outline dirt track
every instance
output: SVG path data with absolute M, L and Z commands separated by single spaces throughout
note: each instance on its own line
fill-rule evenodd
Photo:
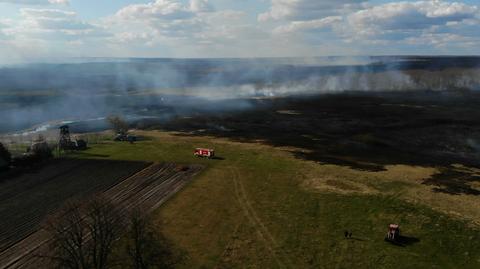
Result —
M 176 164 L 160 164 L 156 163 L 150 165 L 142 170 L 127 178 L 120 179 L 112 186 L 102 191 L 105 195 L 120 205 L 126 210 L 135 206 L 139 206 L 147 210 L 153 210 L 159 206 L 184 186 L 195 175 L 202 170 L 202 166 L 194 165 L 182 170 L 178 168 Z M 49 239 L 44 230 L 38 228 L 39 224 L 30 226 L 38 227 L 28 235 L 19 241 L 5 249 L 0 254 L 0 269 L 13 268 L 44 268 L 48 266 L 43 259 L 39 257 L 40 253 L 45 253 Z M 31 218 L 25 217 L 26 224 Z M 33 219 L 34 222 L 38 222 L 38 217 Z

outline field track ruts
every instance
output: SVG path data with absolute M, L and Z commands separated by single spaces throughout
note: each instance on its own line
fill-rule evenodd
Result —
M 176 165 L 171 163 L 163 164 L 156 163 L 151 165 L 104 191 L 103 194 L 121 206 L 125 212 L 129 209 L 138 206 L 146 210 L 153 211 L 170 197 L 177 192 L 198 173 L 204 168 L 198 165 L 189 166 L 187 171 L 178 171 Z M 15 268 L 49 268 L 45 260 L 39 257 L 39 253 L 46 253 L 49 239 L 45 231 L 40 229 L 17 243 L 6 250 L 0 253 L 0 269 Z
M 256 211 L 252 205 L 252 201 L 248 198 L 247 193 L 242 182 L 241 182 L 239 173 L 236 169 L 232 169 L 233 174 L 232 179 L 234 184 L 235 194 L 237 200 L 245 216 L 256 230 L 257 234 L 264 244 L 266 248 L 270 253 L 272 258 L 274 259 L 278 266 L 278 268 L 295 268 L 294 264 L 289 258 L 287 254 L 282 249 L 278 244 L 274 236 L 272 235 L 267 227 L 259 217 Z

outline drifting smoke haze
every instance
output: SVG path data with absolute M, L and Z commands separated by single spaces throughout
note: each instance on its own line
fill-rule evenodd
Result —
M 321 58 L 235 59 L 78 59 L 67 63 L 29 64 L 2 67 L 0 71 L 1 132 L 19 131 L 44 122 L 68 120 L 75 121 L 81 120 L 100 121 L 112 114 L 126 115 L 133 120 L 137 118 L 151 117 L 163 120 L 180 115 L 187 116 L 193 113 L 211 113 L 251 109 L 253 105 L 252 98 L 265 98 L 286 97 L 355 91 L 367 92 L 432 90 L 436 91 L 459 90 L 476 90 L 480 88 L 480 60 L 474 57 L 449 58 L 445 57 L 325 57 Z

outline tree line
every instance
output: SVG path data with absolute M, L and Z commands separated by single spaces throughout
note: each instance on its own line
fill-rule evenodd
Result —
M 122 208 L 104 197 L 99 196 L 87 202 L 69 202 L 63 209 L 46 221 L 45 228 L 52 239 L 47 252 L 40 255 L 56 268 L 77 269 L 95 269 L 118 268 L 146 269 L 155 268 L 174 268 L 182 259 L 182 255 L 174 253 L 172 246 L 161 234 L 148 215 L 138 208 L 126 211 Z

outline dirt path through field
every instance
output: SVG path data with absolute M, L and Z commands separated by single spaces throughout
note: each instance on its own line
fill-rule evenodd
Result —
M 236 199 L 245 215 L 254 228 L 257 234 L 262 241 L 274 260 L 280 268 L 292 268 L 294 267 L 291 261 L 286 254 L 279 246 L 276 240 L 272 235 L 267 227 L 263 222 L 253 207 L 252 202 L 248 196 L 246 192 L 245 188 L 239 176 L 239 172 L 234 168 L 232 168 L 232 180 L 234 184 L 235 193 Z

